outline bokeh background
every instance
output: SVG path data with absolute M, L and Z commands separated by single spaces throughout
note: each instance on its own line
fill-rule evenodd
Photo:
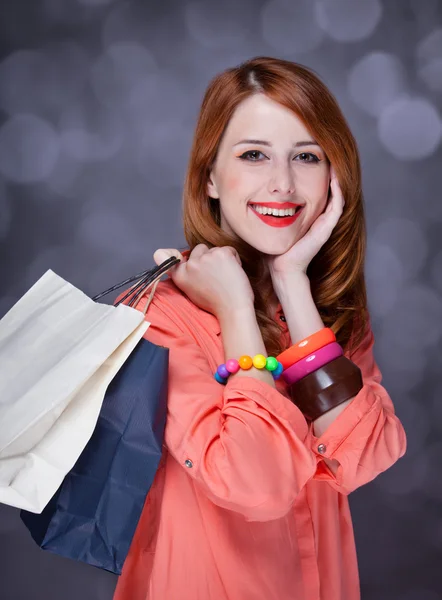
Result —
M 442 1 L 435 0 L 283 0 L 161 1 L 133 0 L 3 0 L 0 6 L 0 317 L 50 268 L 91 296 L 153 264 L 152 253 L 159 247 L 185 246 L 181 222 L 182 184 L 196 117 L 205 87 L 216 73 L 255 55 L 270 55 L 300 62 L 314 68 L 337 97 L 357 139 L 361 153 L 368 234 L 366 273 L 377 361 L 408 436 L 408 452 L 395 466 L 350 496 L 358 552 L 363 600 L 440 600 L 442 596 L 442 383 L 441 379 L 442 329 L 442 149 Z M 15 508 L 0 506 L 0 600 L 111 600 L 116 579 L 112 574 L 46 553 L 34 545 Z

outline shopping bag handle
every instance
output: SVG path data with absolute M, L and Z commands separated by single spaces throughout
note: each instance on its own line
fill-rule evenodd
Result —
M 145 313 L 151 301 L 157 285 L 162 275 L 166 273 L 171 268 L 182 261 L 178 257 L 172 256 L 167 259 L 157 266 L 151 269 L 144 271 L 125 280 L 98 294 L 91 299 L 96 301 L 109 293 L 116 290 L 125 285 L 134 281 L 138 280 L 136 284 L 117 302 L 115 304 L 116 307 L 132 294 L 134 294 L 128 304 L 130 306 L 136 305 L 138 299 L 143 296 L 145 291 L 150 285 L 154 284 L 154 287 L 150 297 L 144 310 Z

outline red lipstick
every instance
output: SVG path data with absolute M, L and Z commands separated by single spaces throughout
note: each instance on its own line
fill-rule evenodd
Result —
M 277 217 L 270 215 L 264 215 L 259 213 L 255 210 L 251 204 L 248 204 L 250 208 L 255 215 L 266 224 L 277 228 L 286 227 L 294 223 L 302 211 L 302 208 L 297 211 L 293 216 L 281 217 Z M 297 206 L 302 206 L 291 203 L 285 202 L 287 203 L 272 203 L 260 204 L 264 206 L 271 208 L 283 209 L 288 208 L 293 208 Z M 260 205 L 259 203 L 254 203 Z

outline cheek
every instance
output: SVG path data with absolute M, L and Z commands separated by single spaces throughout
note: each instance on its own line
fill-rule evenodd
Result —
M 241 181 L 239 176 L 236 174 L 230 174 L 225 178 L 224 185 L 224 189 L 227 193 L 231 193 L 238 189 L 240 185 Z

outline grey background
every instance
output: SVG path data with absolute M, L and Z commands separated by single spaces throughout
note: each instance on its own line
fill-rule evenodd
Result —
M 221 2 L 84 0 L 9 0 L 0 5 L 0 173 L 1 317 L 50 268 L 91 296 L 126 277 L 153 265 L 152 253 L 159 247 L 184 246 L 181 222 L 181 189 L 195 120 L 206 84 L 217 72 L 254 55 L 270 55 L 301 62 L 315 69 L 338 99 L 360 146 L 369 240 L 366 273 L 377 360 L 408 437 L 408 453 L 388 471 L 350 496 L 358 552 L 363 600 L 434 600 L 442 598 L 440 570 L 442 539 L 442 408 L 440 368 L 442 344 L 442 199 L 441 195 L 442 3 L 436 0 L 308 0 L 225 0 Z M 44 552 L 33 543 L 15 508 L 0 506 L 0 600 L 111 600 L 116 579 L 112 574 Z

